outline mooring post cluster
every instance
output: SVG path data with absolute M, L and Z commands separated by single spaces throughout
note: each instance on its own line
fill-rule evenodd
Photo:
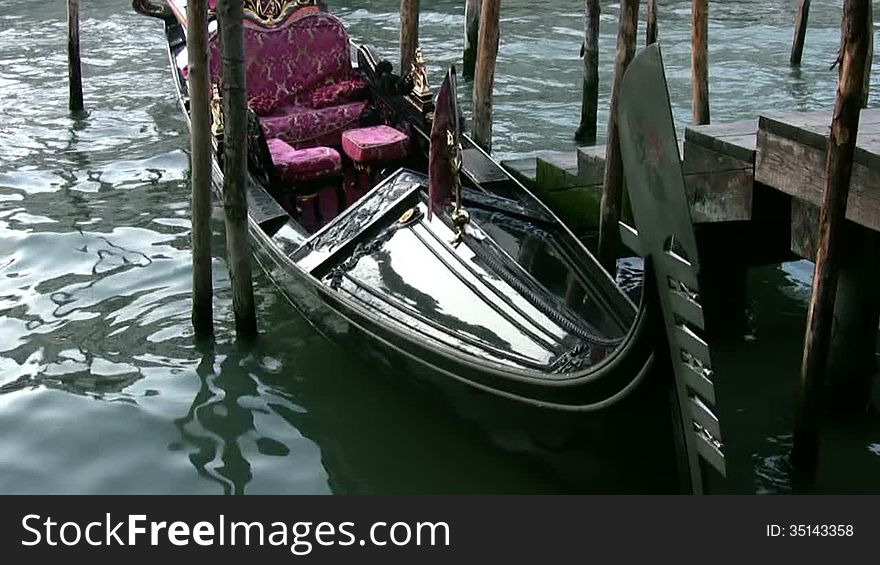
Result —
M 221 83 L 223 124 L 222 159 L 223 174 L 222 201 L 224 211 L 228 268 L 232 291 L 236 334 L 243 338 L 251 338 L 257 335 L 256 315 L 253 291 L 246 192 L 247 172 L 247 101 L 243 29 L 243 2 L 239 0 L 218 0 L 216 9 L 221 43 Z M 187 4 L 187 80 L 191 126 L 193 289 L 192 321 L 196 335 L 210 335 L 213 331 L 213 294 L 211 254 L 211 199 L 212 167 L 211 156 L 213 132 L 211 111 L 212 97 L 211 79 L 208 58 L 208 0 L 190 0 Z

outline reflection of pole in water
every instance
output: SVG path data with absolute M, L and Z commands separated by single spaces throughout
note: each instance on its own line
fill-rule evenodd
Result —
M 238 369 L 240 359 L 236 354 L 221 358 L 220 365 L 215 371 L 215 355 L 213 349 L 205 351 L 196 371 L 200 381 L 200 387 L 186 416 L 175 421 L 184 440 L 198 449 L 190 455 L 190 460 L 201 475 L 222 485 L 225 494 L 244 494 L 246 485 L 252 478 L 250 465 L 240 449 L 239 440 L 255 428 L 252 412 L 240 405 L 239 399 L 257 394 L 257 386 L 253 378 Z

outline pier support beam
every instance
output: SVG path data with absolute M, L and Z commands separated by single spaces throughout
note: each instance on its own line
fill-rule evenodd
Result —
M 463 69 L 462 73 L 465 78 L 473 78 L 475 71 L 480 22 L 480 16 L 482 5 L 482 0 L 466 0 L 465 5 L 464 51 L 463 56 Z
M 84 111 L 84 104 L 82 88 L 82 79 L 79 32 L 79 0 L 68 0 L 67 5 L 68 27 L 68 60 L 69 82 L 69 108 L 71 112 L 77 113 Z
M 419 28 L 420 0 L 401 0 L 400 11 L 400 75 L 405 76 L 410 70 L 415 54 L 416 49 L 419 45 Z
M 492 121 L 494 80 L 500 33 L 499 26 L 501 0 L 482 0 L 478 45 L 478 49 L 475 73 L 473 103 L 473 135 L 474 141 L 488 152 L 491 152 L 492 138 Z
M 710 124 L 709 88 L 708 53 L 708 0 L 693 0 L 692 11 L 692 99 L 693 125 L 701 125 Z
M 612 276 L 616 271 L 616 263 L 619 246 L 619 224 L 624 186 L 623 168 L 619 142 L 618 121 L 617 116 L 619 105 L 620 86 L 625 72 L 634 55 L 638 22 L 639 0 L 621 0 L 614 78 L 609 119 L 607 148 L 600 213 L 598 256 L 599 261 Z
M 871 385 L 876 369 L 876 355 L 878 324 L 880 317 L 880 268 L 877 259 L 880 255 L 880 234 L 847 222 L 840 250 L 841 254 L 840 267 L 834 311 L 828 362 L 828 383 L 832 407 L 839 411 L 857 414 L 863 413 L 870 401 Z
M 800 0 L 799 2 L 795 25 L 795 30 L 790 58 L 790 62 L 791 66 L 800 66 L 801 63 L 809 15 L 810 5 L 810 0 Z
M 187 7 L 188 86 L 191 127 L 192 236 L 193 292 L 192 321 L 196 334 L 206 335 L 213 333 L 213 286 L 212 282 L 211 223 L 212 208 L 211 195 L 212 172 L 211 157 L 212 139 L 210 105 L 211 94 L 208 61 L 207 18 L 207 0 L 189 0 Z
M 658 38 L 657 17 L 657 6 L 656 4 L 657 0 L 647 0 L 646 31 L 646 46 L 656 43 Z
M 581 118 L 580 124 L 575 134 L 576 141 L 585 144 L 595 144 L 597 136 L 597 125 L 599 86 L 599 73 L 598 66 L 600 22 L 600 5 L 599 0 L 585 0 L 585 37 L 582 52 L 584 63 L 584 71 Z
M 819 422 L 822 411 L 821 397 L 829 358 L 829 344 L 832 333 L 833 311 L 837 290 L 839 267 L 839 237 L 844 224 L 863 93 L 864 71 L 868 48 L 868 0 L 844 0 L 844 39 L 836 102 L 828 144 L 824 193 L 819 226 L 819 237 L 801 373 L 798 389 L 792 458 L 792 463 L 800 475 L 813 476 L 818 458 Z
M 238 336 L 247 338 L 256 336 L 257 330 L 251 271 L 251 250 L 248 238 L 248 223 L 246 194 L 247 166 L 247 104 L 244 43 L 243 36 L 243 3 L 239 0 L 218 0 L 217 10 L 220 26 L 224 128 L 224 173 L 223 194 L 229 274 L 232 288 L 236 330 Z

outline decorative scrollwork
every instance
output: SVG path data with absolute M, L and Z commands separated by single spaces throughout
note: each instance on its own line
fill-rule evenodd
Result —
M 410 69 L 405 76 L 404 83 L 412 86 L 406 97 L 414 107 L 418 109 L 425 117 L 426 120 L 430 122 L 433 118 L 434 105 L 432 101 L 433 97 L 428 82 L 426 66 L 426 62 L 420 47 L 417 46 Z
M 302 8 L 311 7 L 315 7 L 319 9 L 323 9 L 323 0 L 244 0 L 244 15 L 250 19 L 257 21 L 267 26 L 271 26 L 286 21 L 289 16 Z
M 214 84 L 212 91 L 211 109 L 212 119 L 212 132 L 215 137 L 219 139 L 223 137 L 224 131 L 224 124 L 221 95 L 218 84 Z
M 460 173 L 462 162 L 462 149 L 457 129 L 455 131 L 447 129 L 447 145 L 449 149 L 451 174 L 452 190 L 454 198 L 454 209 L 451 215 L 451 219 L 456 233 L 454 240 L 450 243 L 454 246 L 460 244 L 465 234 L 466 227 L 470 221 L 470 216 L 467 210 L 463 208 L 461 190 Z
M 135 11 L 140 14 L 152 17 L 164 19 L 169 19 L 174 18 L 174 14 L 166 3 L 158 3 L 147 0 L 132 0 L 132 6 Z
M 426 61 L 423 55 L 421 48 L 417 46 L 409 73 L 413 86 L 412 92 L 414 96 L 420 99 L 431 95 L 431 91 L 428 82 L 426 66 Z

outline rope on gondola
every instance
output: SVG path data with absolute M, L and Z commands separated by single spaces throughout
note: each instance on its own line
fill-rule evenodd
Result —
M 538 282 L 513 272 L 509 260 L 499 253 L 496 248 L 485 241 L 466 234 L 465 238 L 469 247 L 481 261 L 485 263 L 496 275 L 513 288 L 555 323 L 570 333 L 582 339 L 598 345 L 614 347 L 621 343 L 623 338 L 608 338 L 598 334 L 597 331 L 575 316 L 567 305 L 557 297 L 548 293 Z M 541 235 L 536 233 L 541 230 L 535 230 L 532 234 Z

